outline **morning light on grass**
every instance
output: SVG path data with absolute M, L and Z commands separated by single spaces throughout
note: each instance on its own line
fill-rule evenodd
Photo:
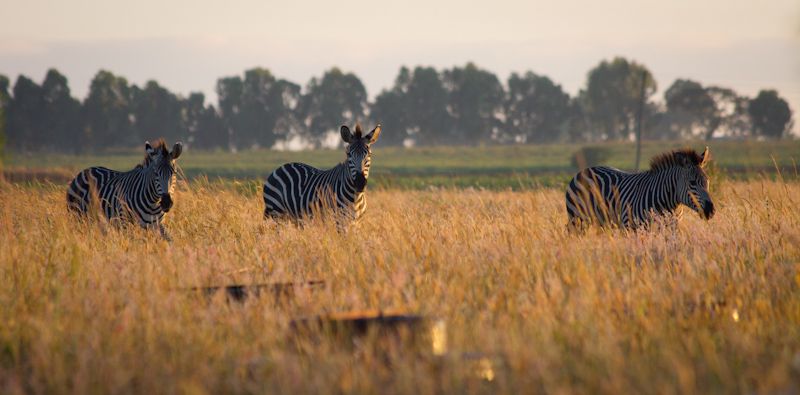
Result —
M 495 188 L 457 184 L 466 164 L 434 150 L 425 163 L 425 150 L 396 151 L 373 148 L 374 178 L 393 176 L 395 184 L 369 182 L 366 216 L 359 227 L 341 228 L 331 221 L 312 220 L 300 226 L 263 220 L 264 203 L 258 187 L 270 170 L 247 171 L 242 179 L 188 176 L 178 181 L 172 209 L 163 222 L 170 239 L 134 226 L 115 226 L 101 220 L 79 220 L 65 208 L 66 181 L 0 182 L 0 318 L 0 393 L 383 393 L 796 393 L 800 388 L 800 185 L 790 149 L 798 143 L 791 142 L 771 143 L 718 143 L 709 149 L 717 164 L 709 186 L 718 213 L 708 222 L 688 209 L 675 229 L 632 232 L 593 229 L 580 236 L 568 233 L 564 188 L 571 175 L 568 156 L 577 148 L 566 147 L 555 168 L 540 169 L 530 151 L 515 158 L 512 150 L 537 150 L 529 147 L 491 147 L 484 150 L 510 150 L 506 162 L 481 163 L 529 178 Z M 327 327 L 300 329 L 302 320 L 367 311 L 398 312 L 432 318 L 432 338 L 414 342 L 410 335 L 388 336 L 370 330 L 363 336 L 343 336 Z M 265 294 L 238 302 L 220 292 L 208 296 L 197 289 L 244 284 L 305 284 L 322 281 L 325 286 L 299 287 L 279 299 Z M 49 170 L 75 173 L 85 165 L 56 158 Z M 186 169 L 215 154 L 189 152 L 177 163 Z M 12 158 L 7 174 L 25 174 L 25 157 Z M 338 150 L 320 167 L 331 166 L 345 158 Z M 116 167 L 126 170 L 141 161 L 141 153 L 131 160 Z M 427 171 L 444 177 L 439 184 L 420 175 Z M 472 147 L 473 158 L 498 157 Z M 249 158 L 241 167 L 262 166 L 259 158 Z M 270 150 L 247 154 L 269 161 Z M 740 151 L 738 163 L 751 163 L 737 168 L 730 153 Z M 620 144 L 611 149 L 632 151 Z

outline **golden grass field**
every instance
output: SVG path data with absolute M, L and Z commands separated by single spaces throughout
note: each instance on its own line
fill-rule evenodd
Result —
M 798 393 L 800 384 L 800 185 L 792 173 L 791 180 L 713 181 L 710 188 L 719 212 L 707 223 L 688 210 L 675 231 L 627 233 L 615 230 L 572 236 L 565 231 L 564 190 L 543 188 L 511 192 L 432 188 L 424 191 L 389 189 L 368 191 L 368 212 L 360 228 L 339 232 L 332 222 L 316 221 L 302 227 L 264 222 L 262 197 L 231 186 L 193 181 L 179 185 L 174 207 L 164 222 L 172 241 L 135 227 L 112 227 L 101 221 L 79 221 L 65 209 L 65 185 L 23 186 L 0 181 L 0 393 L 638 393 Z M 326 332 L 297 334 L 289 323 L 296 318 L 367 309 L 392 310 L 442 318 L 446 323 L 448 354 L 440 358 L 378 337 L 344 338 Z M 312 281 L 325 280 L 325 289 L 301 292 L 279 304 L 268 298 L 251 298 L 245 304 L 228 303 L 222 295 L 208 299 L 180 288 L 209 285 Z M 490 382 L 485 371 L 457 356 L 462 352 L 480 353 L 491 365 Z

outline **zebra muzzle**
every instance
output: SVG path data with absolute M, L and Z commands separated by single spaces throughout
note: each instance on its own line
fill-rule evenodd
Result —
M 354 186 L 356 190 L 357 191 L 361 192 L 362 190 L 363 192 L 367 185 L 367 179 L 363 172 L 357 172 L 356 175 L 354 182 Z
M 161 198 L 161 202 L 160 204 L 163 212 L 169 212 L 173 204 L 173 200 L 171 198 L 170 194 L 163 194 Z
M 713 202 L 709 201 L 704 204 L 703 209 L 704 218 L 708 220 L 709 219 L 710 219 L 714 216 L 715 212 L 715 210 Z

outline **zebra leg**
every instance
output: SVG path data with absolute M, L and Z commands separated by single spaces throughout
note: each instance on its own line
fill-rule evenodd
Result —
M 166 241 L 172 241 L 172 239 L 160 221 L 148 224 L 140 224 L 142 228 L 149 232 L 152 232 L 156 237 L 160 237 Z M 127 221 L 122 223 L 128 223 Z
M 277 223 L 281 222 L 286 219 L 288 215 L 286 213 L 274 210 L 267 207 L 265 210 L 264 215 L 264 219 L 267 221 L 272 220 L 272 222 L 277 224 Z
M 168 234 L 164 227 L 160 222 L 158 225 L 158 227 L 159 231 L 162 238 L 166 241 L 171 242 L 172 240 L 171 236 Z
M 266 227 L 273 230 L 277 230 L 279 222 L 280 222 L 283 216 L 275 211 L 267 207 L 264 213 L 264 222 Z
M 570 234 L 585 234 L 586 226 L 590 224 L 578 216 L 570 216 L 569 221 L 566 226 L 567 232 Z
M 97 193 L 95 181 L 91 174 L 91 168 L 82 171 L 74 178 L 68 187 L 66 193 L 66 198 L 68 209 L 81 215 L 84 216 L 90 207 L 90 202 L 97 199 Z
M 279 213 L 267 207 L 264 212 L 264 218 L 265 220 L 272 219 L 277 221 L 282 215 Z
M 336 230 L 339 235 L 344 235 L 348 233 L 352 229 L 357 232 L 358 225 L 358 221 L 354 220 L 351 217 L 344 214 L 334 216 L 334 222 Z

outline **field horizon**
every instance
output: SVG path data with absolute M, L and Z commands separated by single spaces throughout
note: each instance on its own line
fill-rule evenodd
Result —
M 563 187 L 579 169 L 571 162 L 574 154 L 585 147 L 600 148 L 608 158 L 600 163 L 631 172 L 635 169 L 635 143 L 612 142 L 592 144 L 515 145 L 478 147 L 421 147 L 417 148 L 373 147 L 372 168 L 370 179 L 371 188 L 402 188 L 417 190 L 433 187 L 478 188 L 497 190 L 510 188 L 520 190 L 541 186 Z M 275 169 L 284 163 L 301 162 L 323 169 L 329 169 L 345 159 L 344 148 L 304 151 L 245 150 L 236 153 L 221 151 L 194 151 L 189 148 L 177 162 L 184 180 L 202 179 L 227 182 L 260 183 Z M 701 151 L 708 145 L 716 170 L 725 172 L 727 177 L 735 179 L 752 179 L 761 176 L 776 177 L 778 171 L 797 176 L 796 162 L 800 161 L 800 140 L 760 141 L 749 140 L 733 141 L 664 141 L 643 143 L 640 168 L 647 170 L 651 156 L 673 149 L 688 147 Z M 102 166 L 126 172 L 141 162 L 144 150 L 139 148 L 94 155 L 33 154 L 11 155 L 2 171 L 6 180 L 13 182 L 44 181 L 67 183 L 81 170 L 91 166 Z

